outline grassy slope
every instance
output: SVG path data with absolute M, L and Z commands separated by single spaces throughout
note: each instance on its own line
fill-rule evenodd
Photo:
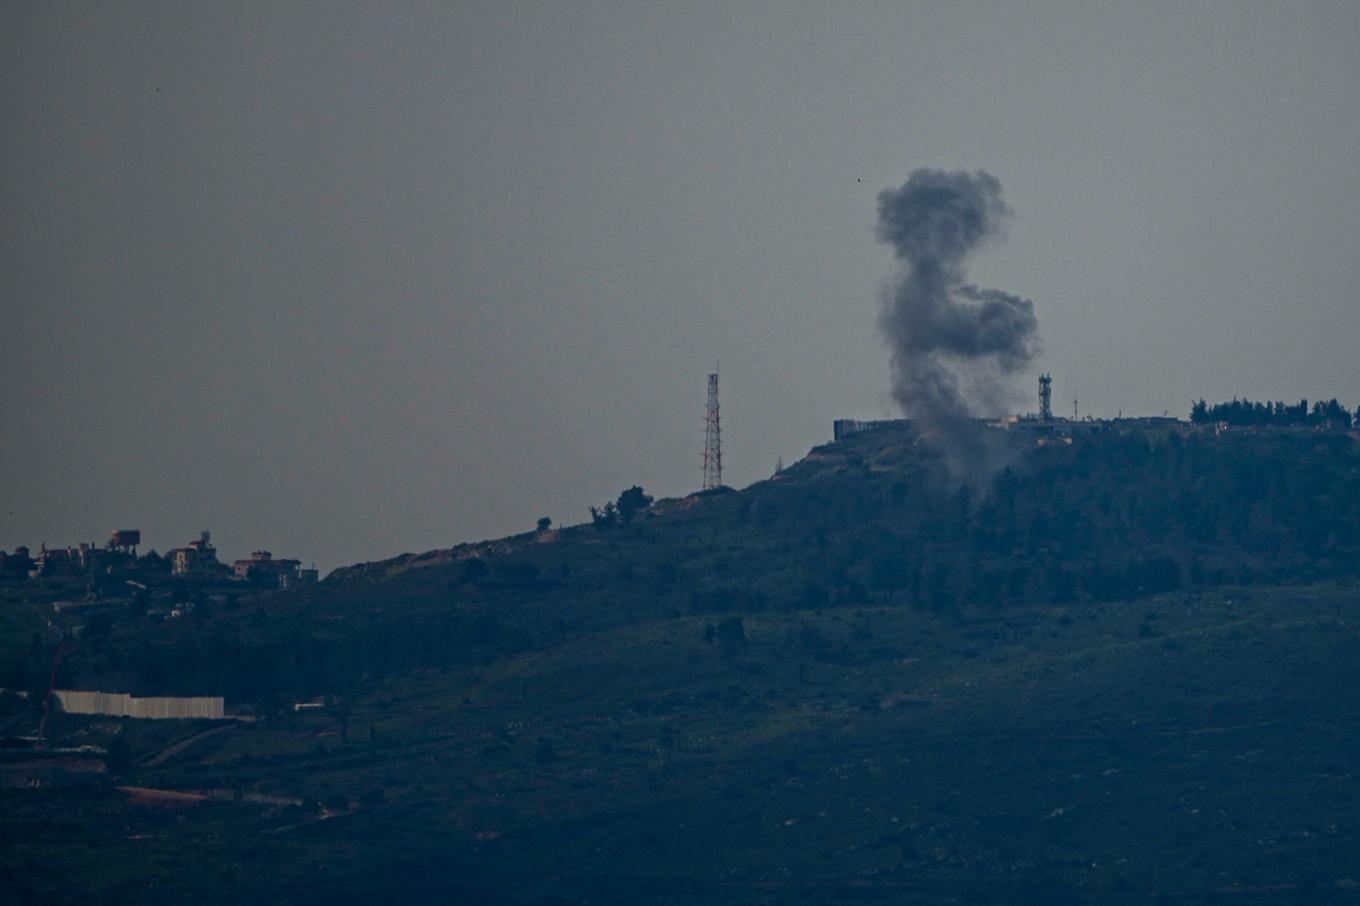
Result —
M 237 897 L 258 886 L 303 903 L 322 892 L 361 899 L 396 882 L 411 896 L 462 885 L 526 901 L 555 889 L 568 899 L 775 902 L 788 891 L 896 896 L 908 890 L 938 901 L 1059 894 L 1103 900 L 1235 890 L 1233 902 L 1268 901 L 1282 884 L 1343 895 L 1360 839 L 1356 800 L 1360 592 L 1348 586 L 1174 594 L 1134 604 L 1039 609 L 946 621 L 899 609 L 790 613 L 747 620 L 749 645 L 731 657 L 701 638 L 700 619 L 633 625 L 482 667 L 392 679 L 356 704 L 345 743 L 332 717 L 296 726 L 252 725 L 208 740 L 194 756 L 138 776 L 139 784 L 187 789 L 223 785 L 357 799 L 378 788 L 351 814 L 319 822 L 245 803 L 200 806 L 178 813 L 122 808 L 117 797 L 90 799 L 82 820 L 42 822 L 42 794 L 29 800 L 3 850 L 6 867 L 50 893 L 100 892 L 111 901 L 158 880 L 162 892 Z M 803 624 L 817 625 L 834 645 L 820 660 L 791 642 Z M 537 756 L 543 739 L 557 755 L 545 764 Z

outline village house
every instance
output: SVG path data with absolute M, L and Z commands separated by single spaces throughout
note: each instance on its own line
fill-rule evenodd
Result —
M 234 578 L 243 581 L 268 581 L 272 584 L 280 584 L 280 577 L 286 574 L 296 575 L 301 566 L 301 561 L 294 559 L 273 559 L 271 552 L 266 550 L 253 551 L 249 559 L 237 560 L 233 563 Z
M 216 549 L 211 544 L 209 531 L 204 530 L 198 540 L 192 542 L 186 547 L 173 549 L 169 553 L 172 564 L 172 575 L 198 581 L 204 581 L 225 578 L 228 573 L 227 567 L 217 560 Z
M 81 543 L 76 547 L 56 548 L 48 548 L 43 544 L 33 564 L 32 572 L 36 575 L 44 577 L 76 577 L 90 574 L 103 565 L 105 552 L 89 543 Z
M 287 588 L 302 584 L 311 584 L 317 582 L 317 570 L 304 568 L 299 560 L 288 558 L 274 559 L 271 552 L 264 550 L 252 552 L 250 559 L 236 560 L 233 564 L 233 577 L 240 581 L 247 581 Z

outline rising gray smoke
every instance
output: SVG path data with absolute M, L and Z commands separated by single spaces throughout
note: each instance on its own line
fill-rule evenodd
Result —
M 979 415 L 995 415 L 1014 395 L 1011 379 L 1028 365 L 1037 350 L 1037 324 L 1031 301 L 994 289 L 980 289 L 966 282 L 966 260 L 982 243 L 1002 235 L 1010 211 L 1001 198 L 1001 183 L 989 173 L 917 169 L 900 188 L 885 190 L 878 195 L 878 238 L 891 246 L 904 267 L 886 291 L 880 324 L 892 352 L 892 394 L 907 415 L 935 435 L 957 475 L 975 484 L 990 470 L 989 446 L 969 419 Z

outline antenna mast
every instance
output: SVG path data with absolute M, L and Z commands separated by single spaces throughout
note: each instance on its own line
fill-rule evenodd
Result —
M 1040 419 L 1044 421 L 1052 421 L 1051 398 L 1051 386 L 1052 380 L 1050 374 L 1044 373 L 1039 377 Z
M 720 435 L 719 392 L 719 376 L 716 371 L 708 375 L 708 387 L 703 468 L 703 490 L 709 490 L 722 486 L 722 473 Z

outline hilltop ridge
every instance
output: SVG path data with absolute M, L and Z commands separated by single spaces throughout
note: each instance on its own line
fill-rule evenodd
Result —
M 571 526 L 352 566 L 313 586 L 204 609 L 155 627 L 122 618 L 97 640 L 72 632 L 74 617 L 54 616 L 70 648 L 60 665 L 62 687 L 226 696 L 229 711 L 257 718 L 231 726 L 52 715 L 45 731 L 56 744 L 122 745 L 129 761 L 70 789 L 0 790 L 0 891 L 111 904 L 136 892 L 143 902 L 362 902 L 384 894 L 409 901 L 734 903 L 819 902 L 854 898 L 954 902 L 1277 901 L 1282 890 L 1354 903 L 1351 855 L 1360 841 L 1348 788 L 1360 774 L 1354 689 L 1359 678 L 1360 446 L 1352 433 L 1274 427 L 1236 431 L 1140 427 L 1051 444 L 1020 443 L 984 495 L 950 479 L 945 460 L 908 427 L 869 431 L 818 448 L 774 477 L 740 490 L 655 501 L 625 521 Z M 59 638 L 36 622 L 37 642 L 3 653 L 9 675 L 43 676 Z M 9 601 L 8 619 L 45 619 L 38 602 Z M 22 710 L 7 718 L 15 730 L 37 717 Z

